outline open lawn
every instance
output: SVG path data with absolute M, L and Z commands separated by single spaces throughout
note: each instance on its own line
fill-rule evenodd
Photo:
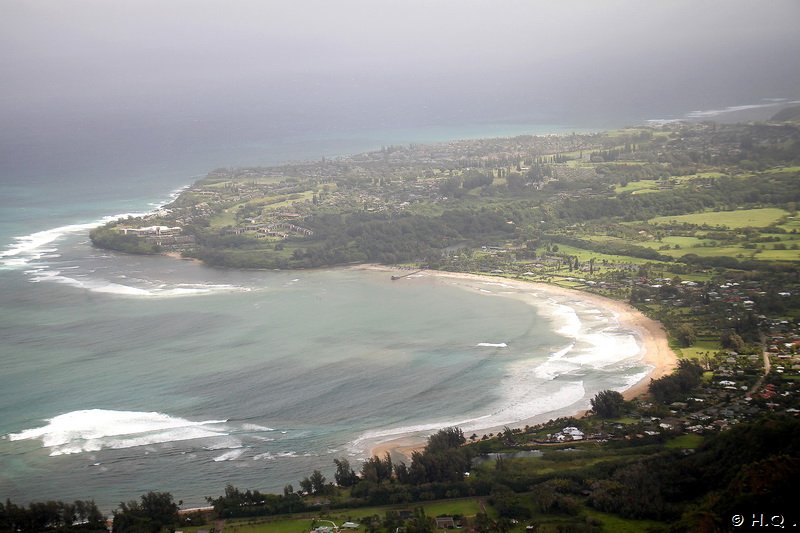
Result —
M 220 211 L 217 215 L 210 219 L 210 227 L 216 229 L 231 226 L 235 226 L 237 222 L 236 219 L 236 214 L 239 209 L 247 204 L 241 203 Z
M 800 261 L 800 250 L 796 249 L 779 250 L 771 249 L 763 249 L 754 258 L 763 261 Z M 790 245 L 797 243 L 800 247 L 800 241 L 795 241 L 795 243 L 787 243 Z
M 615 187 L 615 191 L 617 194 L 629 192 L 632 194 L 640 194 L 658 192 L 659 188 L 658 185 L 660 180 L 640 180 L 630 182 L 623 186 L 619 185 Z
M 665 446 L 672 449 L 696 449 L 703 443 L 704 439 L 701 435 L 691 434 L 684 434 L 686 435 L 681 435 L 667 442 Z
M 683 236 L 671 236 L 665 237 L 660 240 L 642 241 L 636 243 L 641 246 L 656 250 L 663 255 L 679 258 L 686 254 L 694 254 L 701 257 L 724 256 L 743 258 L 747 259 L 751 258 L 763 261 L 800 261 L 800 250 L 791 248 L 795 247 L 800 248 L 800 234 L 791 234 L 780 235 L 781 243 L 766 243 L 756 244 L 757 248 L 747 248 L 744 243 L 719 243 L 711 239 Z M 608 238 L 607 241 L 623 243 L 625 240 Z M 777 245 L 787 249 L 775 249 Z
M 599 521 L 603 526 L 603 531 L 619 533 L 639 533 L 647 531 L 651 528 L 658 528 L 663 526 L 663 523 L 649 520 L 640 520 L 626 519 L 613 515 L 594 510 L 595 509 L 585 508 L 586 515 Z
M 701 361 L 704 354 L 712 355 L 722 349 L 720 342 L 719 337 L 713 338 L 699 336 L 693 345 L 689 347 L 677 348 L 676 351 L 684 358 Z

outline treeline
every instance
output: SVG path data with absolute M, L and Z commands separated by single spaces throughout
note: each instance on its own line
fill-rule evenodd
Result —
M 669 262 L 674 261 L 672 257 L 664 255 L 653 249 L 640 246 L 633 244 L 624 244 L 613 242 L 598 242 L 580 239 L 568 236 L 555 234 L 544 234 L 543 239 L 556 243 L 594 251 L 600 253 L 612 255 L 621 255 L 641 258 L 656 261 L 664 261 Z
M 113 531 L 117 533 L 158 533 L 166 529 L 174 532 L 175 526 L 179 524 L 178 504 L 173 500 L 173 496 L 167 492 L 151 492 L 141 496 L 139 501 L 134 500 L 120 503 L 119 508 L 113 512 Z
M 440 194 L 447 197 L 456 198 L 462 197 L 470 191 L 477 188 L 491 186 L 495 177 L 491 174 L 476 172 L 470 173 L 464 176 L 454 176 L 445 180 L 440 183 L 439 188 Z
M 346 458 L 335 459 L 336 471 L 334 477 L 335 483 L 331 482 L 318 470 L 299 481 L 301 492 L 296 492 L 292 485 L 286 485 L 282 495 L 265 494 L 249 490 L 243 491 L 229 485 L 222 497 L 208 499 L 218 517 L 263 516 L 303 511 L 309 508 L 303 499 L 303 495 L 332 496 L 341 488 L 349 490 L 349 498 L 329 505 L 333 508 L 373 505 L 397 504 L 474 495 L 488 495 L 490 486 L 478 481 L 465 480 L 465 472 L 470 470 L 472 450 L 464 446 L 466 440 L 460 428 L 444 428 L 430 436 L 424 449 L 413 453 L 410 465 L 403 462 L 394 464 L 388 453 L 383 458 L 375 456 L 365 460 L 357 474 Z
M 624 186 L 631 182 L 643 180 L 652 180 L 669 178 L 671 174 L 668 168 L 664 165 L 651 163 L 631 165 L 627 164 L 616 164 L 608 163 L 606 164 L 600 164 L 595 167 L 595 171 L 599 176 L 608 177 L 614 182 Z
M 272 246 L 248 236 L 226 236 L 204 235 L 198 238 L 198 247 L 187 255 L 217 266 L 249 268 L 311 268 L 361 262 L 393 263 L 416 260 L 434 263 L 441 258 L 441 250 L 454 243 L 483 237 L 514 234 L 515 227 L 501 211 L 484 207 L 476 210 L 460 209 L 449 210 L 439 216 L 407 215 L 393 215 L 382 213 L 321 214 L 310 220 L 307 226 L 314 231 L 314 238 L 298 240 L 288 239 L 282 247 L 295 247 L 289 256 Z
M 797 273 L 797 267 L 792 264 L 775 261 L 760 261 L 756 259 L 739 259 L 728 256 L 699 256 L 696 254 L 685 254 L 679 258 L 680 262 L 695 266 L 717 268 L 722 268 L 738 270 L 756 270 L 769 271 L 775 273 Z
M 77 500 L 71 503 L 60 501 L 32 502 L 26 507 L 15 504 L 8 499 L 4 503 L 0 502 L 0 531 L 19 532 L 51 531 L 70 532 L 107 532 L 106 520 L 96 505 L 94 501 Z
M 269 516 L 307 511 L 309 507 L 303 499 L 301 494 L 295 491 L 291 485 L 286 486 L 283 494 L 276 494 L 262 493 L 257 490 L 247 490 L 243 491 L 230 484 L 226 486 L 223 496 L 215 498 L 207 498 L 208 503 L 214 508 L 214 514 L 220 518 L 228 518 L 262 516 Z

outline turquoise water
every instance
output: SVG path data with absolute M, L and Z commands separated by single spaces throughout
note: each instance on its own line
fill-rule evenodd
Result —
M 425 274 L 392 283 L 388 273 L 347 269 L 289 272 L 243 272 L 211 269 L 195 263 L 160 257 L 136 257 L 92 249 L 87 231 L 105 216 L 149 210 L 192 179 L 188 169 L 116 181 L 93 175 L 65 184 L 41 181 L 5 185 L 0 204 L 0 362 L 0 496 L 17 501 L 94 498 L 105 510 L 149 490 L 168 490 L 188 505 L 204 504 L 204 497 L 220 495 L 226 484 L 278 491 L 318 468 L 332 478 L 335 457 L 364 458 L 372 444 L 401 435 L 423 436 L 452 423 L 477 432 L 525 420 L 538 420 L 582 409 L 597 390 L 626 387 L 648 370 L 637 361 L 638 348 L 632 333 L 619 328 L 610 313 L 533 292 L 534 305 L 503 296 L 516 291 L 492 282 L 468 289 Z

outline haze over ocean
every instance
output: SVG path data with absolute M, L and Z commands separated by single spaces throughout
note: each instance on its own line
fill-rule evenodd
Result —
M 800 7 L 792 0 L 756 5 L 747 1 L 673 2 L 646 6 L 634 0 L 494 3 L 454 1 L 235 2 L 126 0 L 102 1 L 7 0 L 0 21 L 0 362 L 0 497 L 16 501 L 94 499 L 106 510 L 149 490 L 166 490 L 193 506 L 222 493 L 226 484 L 276 491 L 319 468 L 330 474 L 335 456 L 361 457 L 375 439 L 454 424 L 478 431 L 537 415 L 548 417 L 581 409 L 598 390 L 628 386 L 647 369 L 636 361 L 634 339 L 601 310 L 543 300 L 539 308 L 497 295 L 497 286 L 474 293 L 423 277 L 392 284 L 385 274 L 344 270 L 305 272 L 236 272 L 160 257 L 135 257 L 92 249 L 87 231 L 108 216 L 149 211 L 213 168 L 270 164 L 379 149 L 383 145 L 474 137 L 598 130 L 659 119 L 765 116 L 800 97 L 800 46 L 795 25 Z

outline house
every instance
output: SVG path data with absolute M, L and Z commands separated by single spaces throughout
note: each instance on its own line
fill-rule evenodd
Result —
M 170 236 L 180 234 L 183 228 L 178 227 L 156 226 L 149 226 L 151 227 L 133 228 L 120 228 L 123 234 L 127 235 L 130 234 L 138 236 L 156 235 L 157 236 Z
M 436 517 L 435 519 L 436 529 L 452 529 L 456 527 L 455 521 L 454 521 L 453 517 Z
M 574 440 L 582 440 L 584 437 L 584 433 L 577 428 L 572 426 L 569 426 L 562 429 L 562 434 L 566 436 L 570 436 Z

